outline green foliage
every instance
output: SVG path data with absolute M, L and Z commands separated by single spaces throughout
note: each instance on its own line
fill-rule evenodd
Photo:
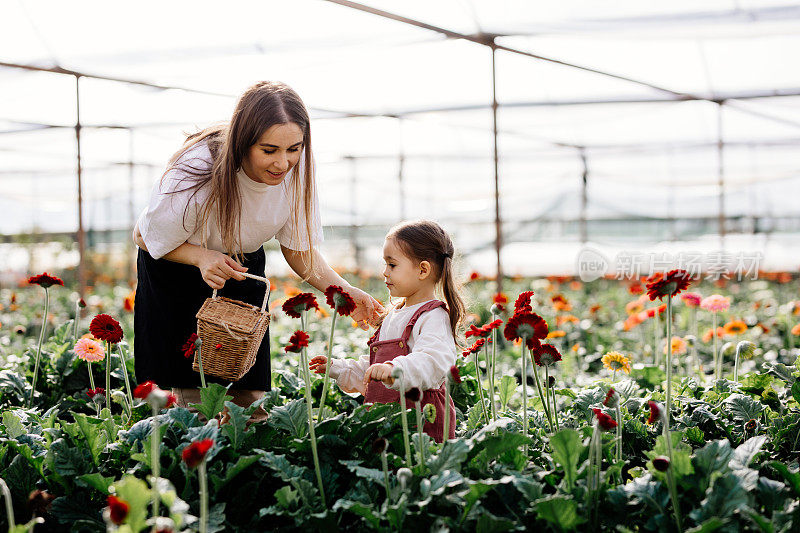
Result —
M 225 387 L 215 383 L 211 383 L 206 387 L 200 389 L 201 400 L 201 404 L 190 404 L 190 407 L 195 408 L 209 420 L 213 419 L 223 410 L 226 401 L 233 399 L 233 397 L 226 394 L 229 387 Z

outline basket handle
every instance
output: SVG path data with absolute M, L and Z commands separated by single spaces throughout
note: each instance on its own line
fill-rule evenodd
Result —
M 247 273 L 240 272 L 245 277 L 262 281 L 266 284 L 266 288 L 265 295 L 261 308 L 261 312 L 263 313 L 267 307 L 268 303 L 271 293 L 271 284 L 268 278 Z M 213 300 L 217 298 L 217 289 L 213 289 L 212 296 Z

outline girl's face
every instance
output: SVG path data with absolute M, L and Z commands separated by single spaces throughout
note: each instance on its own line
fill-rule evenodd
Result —
M 421 276 L 422 272 L 419 263 L 406 255 L 393 238 L 389 238 L 385 240 L 383 249 L 385 265 L 383 275 L 391 296 L 405 298 L 413 294 L 419 290 L 423 279 L 427 276 Z
M 279 185 L 298 162 L 303 148 L 303 131 L 296 123 L 275 124 L 264 132 L 256 143 L 250 147 L 242 163 L 242 168 L 249 178 L 254 181 L 270 185 Z

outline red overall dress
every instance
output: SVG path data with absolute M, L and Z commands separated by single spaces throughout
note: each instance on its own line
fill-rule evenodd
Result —
M 386 363 L 398 356 L 409 355 L 408 339 L 416 322 L 422 314 L 442 306 L 446 308 L 446 304 L 438 299 L 423 304 L 411 317 L 400 338 L 383 340 L 379 340 L 380 326 L 369 342 L 370 364 Z M 433 404 L 436 408 L 436 420 L 432 423 L 426 421 L 423 426 L 423 430 L 437 442 L 442 442 L 444 429 L 445 389 L 444 384 L 437 389 L 430 389 L 423 391 L 421 402 L 423 407 L 428 404 Z M 370 381 L 366 391 L 365 403 L 399 403 L 400 399 L 398 391 L 387 388 L 381 381 Z M 454 404 L 451 397 L 450 406 L 449 438 L 455 438 L 455 424 L 456 420 Z M 417 406 L 408 404 L 408 409 Z

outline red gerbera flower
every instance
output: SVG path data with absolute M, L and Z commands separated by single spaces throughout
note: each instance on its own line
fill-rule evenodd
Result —
M 543 344 L 534 350 L 534 361 L 539 366 L 550 366 L 562 360 L 562 356 L 555 347 L 549 344 Z
M 182 458 L 183 460 L 189 468 L 195 468 L 204 460 L 207 454 L 214 444 L 214 439 L 202 439 L 204 440 L 194 441 L 182 451 Z
M 153 391 L 158 389 L 158 386 L 152 381 L 146 381 L 136 386 L 133 392 L 133 397 L 139 399 L 146 400 L 147 398 Z
M 468 329 L 465 333 L 465 338 L 468 338 L 472 336 L 480 337 L 484 337 L 484 331 L 482 327 L 475 326 L 474 324 L 471 324 Z
M 470 347 L 462 352 L 463 357 L 467 357 L 468 355 L 477 353 L 485 344 L 487 340 L 480 338 Z
M 674 296 L 687 289 L 691 282 L 691 278 L 687 271 L 680 269 L 673 269 L 665 275 L 661 273 L 655 273 L 649 278 L 646 286 L 648 290 L 648 296 L 652 302 L 657 298 L 660 300 L 665 296 Z
M 413 402 L 417 402 L 422 398 L 422 394 L 419 388 L 414 387 L 405 392 L 405 396 L 406 400 Z
M 666 310 L 666 304 L 662 304 L 656 308 L 653 308 L 647 309 L 646 314 L 648 318 L 653 318 L 655 315 L 657 311 L 659 315 L 662 315 Z
M 514 304 L 515 312 L 525 311 L 532 312 L 531 299 L 534 294 L 534 291 L 524 291 L 519 295 Z
M 121 525 L 127 517 L 131 506 L 125 501 L 113 495 L 109 495 L 107 501 L 109 508 L 109 517 L 112 522 L 117 525 Z
M 641 284 L 638 280 L 633 282 L 632 282 L 628 289 L 630 293 L 630 294 L 635 295 L 641 294 L 643 293 L 643 289 Z
M 300 312 L 311 309 L 320 309 L 314 295 L 310 293 L 301 293 L 285 301 L 282 308 L 285 313 L 291 317 L 296 318 L 301 318 Z
M 647 422 L 648 424 L 652 424 L 662 418 L 663 409 L 661 405 L 653 401 L 649 401 L 648 403 L 650 410 L 650 415 Z
M 193 356 L 197 347 L 195 343 L 198 339 L 198 335 L 196 333 L 192 333 L 182 347 L 182 351 L 185 358 L 189 358 Z
M 597 418 L 599 426 L 604 430 L 609 430 L 614 429 L 618 425 L 616 421 L 610 416 L 602 412 L 600 409 L 594 408 L 592 410 Z
M 483 326 L 483 329 L 488 333 L 497 328 L 503 323 L 502 319 L 497 319 Z
M 603 405 L 609 407 L 615 407 L 619 401 L 620 397 L 618 392 L 614 391 L 616 390 L 612 388 L 607 392 Z
M 164 407 L 166 408 L 170 408 L 171 407 L 177 403 L 177 399 L 176 395 L 171 392 L 167 392 L 166 395 L 166 403 Z
M 534 349 L 541 345 L 540 339 L 544 339 L 547 335 L 549 330 L 547 324 L 543 318 L 535 313 L 528 313 L 523 312 L 515 313 L 508 321 L 504 329 L 504 335 L 507 340 L 512 341 L 520 339 L 524 336 L 527 340 L 526 344 L 529 349 Z
M 87 390 L 87 394 L 91 400 L 92 399 L 96 396 L 99 395 L 105 395 L 105 389 L 101 387 L 96 387 L 98 388 Z
M 505 294 L 501 292 L 502 293 L 496 293 L 493 297 L 493 303 L 504 305 L 508 303 L 508 299 L 506 295 Z
M 50 275 L 46 272 L 42 273 L 42 274 L 30 277 L 28 280 L 28 284 L 35 284 L 39 285 L 44 288 L 48 288 L 53 285 L 59 285 L 63 286 L 63 281 L 59 278 L 55 276 Z
M 472 281 L 478 280 L 480 278 L 480 274 L 476 271 L 472 271 L 474 272 L 471 272 L 470 277 L 469 279 Z
M 289 344 L 283 349 L 287 352 L 300 352 L 303 347 L 307 347 L 309 344 L 309 335 L 305 332 L 301 330 L 296 330 L 291 336 L 289 340 Z
M 339 286 L 333 285 L 329 285 L 324 292 L 328 305 L 342 316 L 349 316 L 356 308 L 356 304 L 353 298 Z
M 93 337 L 97 339 L 106 341 L 115 344 L 120 342 L 123 337 L 123 331 L 119 323 L 114 318 L 107 314 L 99 314 L 92 319 L 89 329 Z
M 462 381 L 459 370 L 456 366 L 451 366 L 450 371 L 450 375 L 454 383 L 458 384 L 462 383 Z

